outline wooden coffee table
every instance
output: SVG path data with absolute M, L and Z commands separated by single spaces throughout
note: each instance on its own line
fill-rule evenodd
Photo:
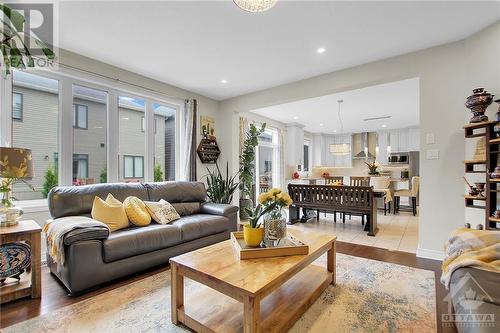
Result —
M 298 230 L 290 226 L 287 231 L 301 241 L 309 245 L 309 255 L 301 255 L 247 260 L 239 260 L 230 240 L 187 253 L 170 259 L 171 269 L 171 301 L 172 321 L 175 325 L 181 323 L 198 332 L 286 332 L 314 302 L 329 285 L 335 283 L 335 236 L 309 231 Z M 184 276 L 203 285 L 192 290 L 186 290 L 186 298 L 184 294 Z M 312 262 L 327 252 L 327 267 L 322 267 Z

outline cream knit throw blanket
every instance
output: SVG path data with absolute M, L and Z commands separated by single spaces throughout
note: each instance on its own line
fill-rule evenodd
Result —
M 500 272 L 500 232 L 489 230 L 476 230 L 464 228 L 460 228 L 452 233 L 446 244 L 445 248 L 446 256 L 442 265 L 442 272 L 441 281 L 448 290 L 452 273 L 459 268 L 464 267 L 474 267 L 483 268 L 488 270 Z
M 64 265 L 65 261 L 64 248 L 64 236 L 70 231 L 81 228 L 96 227 L 109 228 L 103 223 L 84 216 L 69 216 L 51 220 L 50 220 L 44 225 L 43 230 L 46 234 L 47 238 L 48 251 L 54 262 L 58 265 Z

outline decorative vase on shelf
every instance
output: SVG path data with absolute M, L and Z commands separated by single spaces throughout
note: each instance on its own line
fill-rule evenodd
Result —
M 500 99 L 498 99 L 494 101 L 494 102 L 499 104 L 499 106 L 498 110 L 496 114 L 496 123 L 493 130 L 495 134 L 496 138 L 500 138 L 500 103 Z
M 264 238 L 264 244 L 268 247 L 274 247 L 279 245 L 280 240 L 286 237 L 286 213 L 283 208 L 279 208 L 271 211 L 264 216 L 264 227 L 265 231 Z
M 488 121 L 488 117 L 485 114 L 487 107 L 492 103 L 494 95 L 490 94 L 483 88 L 478 88 L 473 90 L 473 95 L 469 96 L 465 102 L 465 106 L 473 112 L 473 116 L 470 120 L 470 123 L 476 123 L 486 121 Z

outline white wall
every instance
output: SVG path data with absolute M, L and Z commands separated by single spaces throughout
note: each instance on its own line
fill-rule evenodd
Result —
M 465 149 L 462 126 L 468 121 L 469 115 L 463 104 L 466 98 L 474 88 L 483 86 L 494 92 L 500 93 L 500 45 L 500 21 L 465 40 L 371 63 L 323 75 L 226 100 L 221 103 L 221 114 L 226 127 L 231 128 L 233 113 L 314 97 L 415 77 L 420 78 L 421 162 L 420 168 L 421 182 L 419 242 L 419 256 L 438 257 L 442 256 L 443 245 L 450 231 L 463 225 L 465 219 L 463 198 L 464 188 L 462 180 Z M 223 150 L 228 151 L 234 156 L 232 144 L 238 136 L 234 129 L 223 134 Z M 439 160 L 425 160 L 426 151 L 430 149 L 437 149 L 440 153 Z M 425 138 L 427 133 L 433 133 L 435 137 L 435 145 L 425 145 Z M 233 169 L 238 160 L 233 159 Z

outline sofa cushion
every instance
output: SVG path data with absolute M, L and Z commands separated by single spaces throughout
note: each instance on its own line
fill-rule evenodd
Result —
M 164 199 L 172 204 L 177 203 L 198 202 L 198 203 L 207 201 L 207 194 L 204 183 L 198 182 L 173 181 L 166 182 L 146 183 L 144 185 L 147 189 L 149 197 L 149 201 L 159 201 L 160 199 Z
M 129 221 L 127 216 L 123 205 L 118 201 L 109 193 L 106 202 L 97 196 L 95 197 L 94 202 L 91 213 L 92 214 L 92 218 L 96 220 L 106 224 L 109 228 L 110 232 L 113 232 L 125 228 L 129 226 Z
M 204 214 L 196 214 L 194 215 L 186 216 L 182 218 L 171 223 L 171 225 L 177 227 L 181 230 L 182 240 L 183 242 L 188 241 L 222 232 L 229 230 L 229 219 L 225 217 L 221 216 L 212 215 Z
M 103 241 L 104 262 L 111 262 L 161 249 L 176 245 L 181 243 L 181 230 L 178 226 L 167 225 L 151 224 L 144 227 L 134 227 L 121 230 L 110 234 L 109 238 Z
M 143 200 L 148 200 L 148 192 L 145 186 L 139 183 L 106 183 L 104 184 L 99 184 L 79 186 L 61 186 L 53 188 L 50 192 L 48 199 L 50 213 L 53 218 L 82 215 L 87 216 L 90 214 L 95 196 L 105 199 L 108 194 L 110 193 L 121 202 L 128 196 L 135 196 Z

